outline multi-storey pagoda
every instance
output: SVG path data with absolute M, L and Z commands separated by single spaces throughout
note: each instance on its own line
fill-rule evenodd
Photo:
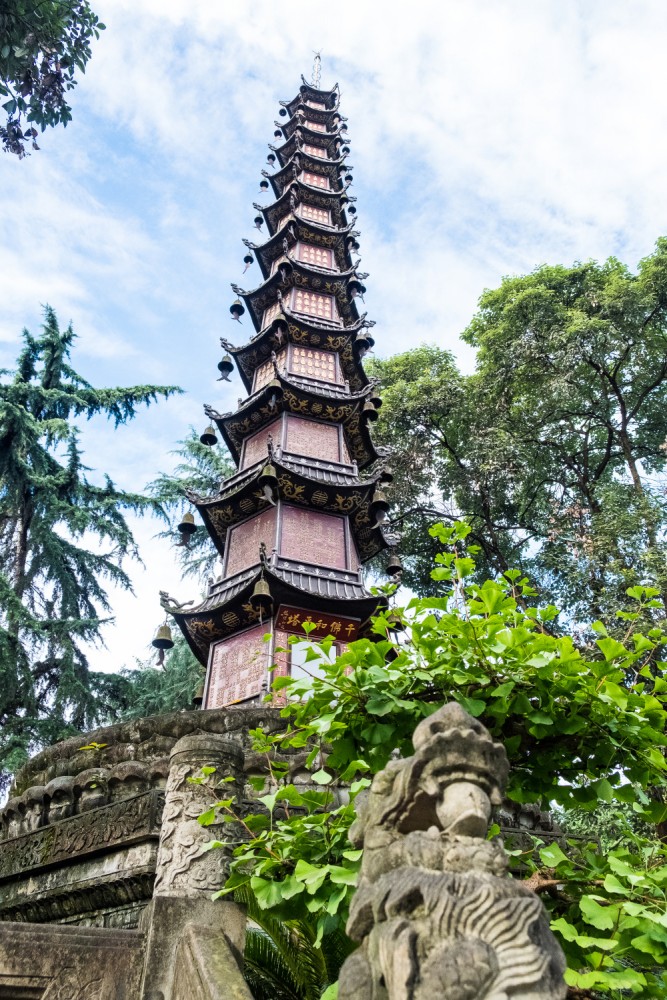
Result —
M 262 698 L 270 684 L 270 673 L 294 673 L 299 667 L 299 646 L 287 643 L 289 634 L 305 637 L 303 622 L 314 623 L 311 638 L 332 635 L 341 646 L 360 635 L 379 602 L 364 586 L 361 566 L 392 542 L 382 530 L 388 504 L 381 487 L 392 479 L 382 460 L 385 453 L 374 447 L 369 430 L 381 402 L 361 363 L 372 343 L 371 322 L 358 309 L 367 275 L 358 271 L 355 199 L 347 193 L 352 180 L 346 119 L 339 113 L 339 89 L 321 90 L 316 75 L 314 86 L 304 81 L 295 99 L 282 103 L 275 134 L 282 142 L 270 146 L 271 172 L 263 171 L 262 189 L 276 196 L 269 206 L 256 205 L 256 228 L 269 230 L 265 242 L 245 241 L 247 266 L 257 261 L 263 281 L 251 292 L 232 285 L 237 298 L 230 310 L 234 320 L 248 313 L 257 333 L 240 348 L 222 339 L 227 354 L 219 365 L 224 377 L 236 367 L 249 395 L 229 414 L 206 407 L 239 468 L 210 498 L 188 492 L 222 558 L 222 576 L 210 583 L 206 598 L 196 606 L 178 606 L 163 594 L 163 608 L 174 617 L 195 655 L 207 668 L 203 707 L 212 709 Z M 211 443 L 216 440 L 213 426 L 201 438 Z

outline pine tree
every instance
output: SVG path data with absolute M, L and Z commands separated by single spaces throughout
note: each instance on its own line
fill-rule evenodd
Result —
M 110 607 L 104 586 L 110 583 L 130 591 L 131 580 L 122 566 L 123 558 L 137 558 L 136 545 L 125 514 L 160 510 L 155 500 L 118 489 L 106 474 L 100 486 L 90 481 L 82 459 L 74 417 L 107 416 L 118 427 L 134 417 L 138 408 L 181 391 L 175 386 L 135 386 L 127 388 L 95 388 L 73 370 L 69 362 L 75 335 L 71 326 L 61 333 L 54 310 L 46 306 L 44 326 L 39 337 L 23 330 L 23 346 L 14 371 L 0 371 L 0 622 L 0 765 L 5 779 L 36 748 L 93 725 L 106 716 L 117 701 L 118 678 L 90 672 L 85 646 L 99 639 L 101 626 Z

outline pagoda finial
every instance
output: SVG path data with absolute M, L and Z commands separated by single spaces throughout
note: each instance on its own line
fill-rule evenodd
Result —
M 321 52 L 316 50 L 314 61 L 312 79 L 312 86 L 317 89 L 320 89 L 321 73 Z

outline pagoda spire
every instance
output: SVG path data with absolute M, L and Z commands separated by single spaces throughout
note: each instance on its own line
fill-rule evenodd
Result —
M 165 594 L 162 602 L 207 670 L 203 709 L 251 703 L 265 696 L 273 676 L 304 670 L 306 625 L 312 638 L 334 637 L 336 652 L 365 631 L 379 600 L 364 587 L 362 564 L 396 541 L 385 529 L 388 505 L 383 489 L 392 477 L 385 465 L 386 451 L 373 444 L 371 429 L 381 403 L 375 383 L 364 372 L 362 358 L 373 345 L 372 322 L 359 308 L 368 275 L 360 270 L 355 198 L 347 192 L 353 180 L 346 120 L 339 112 L 339 88 L 321 89 L 321 54 L 317 52 L 310 84 L 303 78 L 296 98 L 281 103 L 279 117 L 261 187 L 275 196 L 271 205 L 255 205 L 258 238 L 244 241 L 246 270 L 256 264 L 257 277 L 249 290 L 233 285 L 232 319 L 248 318 L 241 330 L 255 327 L 247 343 L 238 346 L 222 337 L 225 356 L 218 366 L 224 378 L 236 367 L 247 395 L 233 412 L 222 413 L 207 404 L 207 438 L 215 440 L 217 427 L 239 469 L 211 497 L 187 492 L 222 558 L 222 574 L 210 583 L 204 600 L 191 606 L 176 605 Z

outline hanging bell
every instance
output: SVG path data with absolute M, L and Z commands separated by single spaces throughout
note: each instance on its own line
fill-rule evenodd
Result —
M 355 237 L 350 236 L 346 241 L 348 249 L 351 251 L 358 252 L 360 248 L 360 244 L 358 242 Z
M 229 354 L 225 354 L 217 366 L 217 367 L 221 374 L 221 380 L 230 381 L 228 377 L 234 370 L 234 366 L 231 358 Z M 233 318 L 238 318 L 235 314 Z
M 165 650 L 173 648 L 174 644 L 170 627 L 166 623 L 159 626 L 159 627 L 153 640 L 152 639 L 152 644 L 156 649 Z
M 262 616 L 270 613 L 273 606 L 273 601 L 269 587 L 265 579 L 261 577 L 255 584 L 253 591 L 250 597 L 249 601 L 253 609 L 260 612 L 260 622 Z
M 379 474 L 378 481 L 380 485 L 389 485 L 394 481 L 394 477 L 392 471 L 386 467 L 381 470 Z
M 403 569 L 402 561 L 396 552 L 392 552 L 387 563 L 385 570 L 388 576 L 392 577 L 402 573 Z
M 346 155 L 350 153 L 350 147 L 347 145 L 343 145 L 341 149 L 341 154 Z
M 376 489 L 373 496 L 369 509 L 370 516 L 376 518 L 376 522 L 374 526 L 381 524 L 385 519 L 390 506 L 385 494 L 381 490 Z
M 274 132 L 274 137 L 278 138 L 282 138 L 282 130 L 280 129 L 276 129 Z
M 240 318 L 245 312 L 245 308 L 238 297 L 230 307 L 230 312 L 233 319 L 240 322 Z
M 368 336 L 362 331 L 357 333 L 354 342 L 354 348 L 360 359 L 371 349 L 371 342 Z
M 263 179 L 260 183 L 260 193 L 265 193 L 268 191 L 269 187 L 269 182 L 265 179 Z
M 382 397 L 375 392 L 374 392 L 368 397 L 369 401 L 373 404 L 377 411 L 382 407 Z
M 190 542 L 192 534 L 197 530 L 192 514 L 186 513 L 183 517 L 182 521 L 178 526 L 178 530 L 180 534 L 180 540 L 178 544 L 178 547 L 190 548 Z
M 395 612 L 391 612 L 387 617 L 388 626 L 391 631 L 398 632 L 405 631 L 405 624 L 399 614 Z
M 198 687 L 193 697 L 193 705 L 195 709 L 199 709 L 202 707 L 204 695 L 204 686 L 203 681 Z
M 254 263 L 254 257 L 249 252 L 244 256 L 243 261 L 246 266 L 245 270 Z
M 287 115 L 287 111 L 286 108 L 282 107 L 281 107 L 279 111 L 279 115 L 284 117 Z
M 352 204 L 348 206 L 347 210 L 349 214 L 353 216 L 356 215 L 357 211 L 356 207 Z
M 376 409 L 370 401 L 371 400 L 366 400 L 363 406 L 361 416 L 362 420 L 367 423 L 376 421 L 378 418 L 378 414 Z
M 280 274 L 282 284 L 286 282 L 293 270 L 292 265 L 287 261 L 281 261 L 278 267 L 278 270 Z
M 269 486 L 275 489 L 278 485 L 278 480 L 275 467 L 271 463 L 267 463 L 262 469 L 258 478 L 258 484 L 260 487 Z
M 351 299 L 353 299 L 360 295 L 363 295 L 364 291 L 366 290 L 364 285 L 356 278 L 352 278 L 348 283 L 348 291 Z
M 353 182 L 353 175 L 349 172 L 344 175 L 344 181 L 349 184 Z
M 261 215 L 257 215 L 254 219 L 254 224 L 257 229 L 260 230 L 263 224 L 263 218 Z
M 208 425 L 200 437 L 200 442 L 209 447 L 213 447 L 217 442 L 217 436 L 213 425 Z
M 158 629 L 152 643 L 153 647 L 159 651 L 157 665 L 161 667 L 164 663 L 164 655 L 165 651 L 174 647 L 171 630 L 168 624 L 164 623 Z
M 344 121 L 340 126 L 340 130 L 341 132 L 346 131 L 348 130 L 348 126 Z
M 267 160 L 270 164 L 274 164 L 276 160 L 276 158 L 275 154 L 271 153 L 267 156 Z
M 269 399 L 269 407 L 271 411 L 275 410 L 278 402 L 283 397 L 284 393 L 283 387 L 278 379 L 274 378 L 267 385 L 267 389 L 270 390 Z

